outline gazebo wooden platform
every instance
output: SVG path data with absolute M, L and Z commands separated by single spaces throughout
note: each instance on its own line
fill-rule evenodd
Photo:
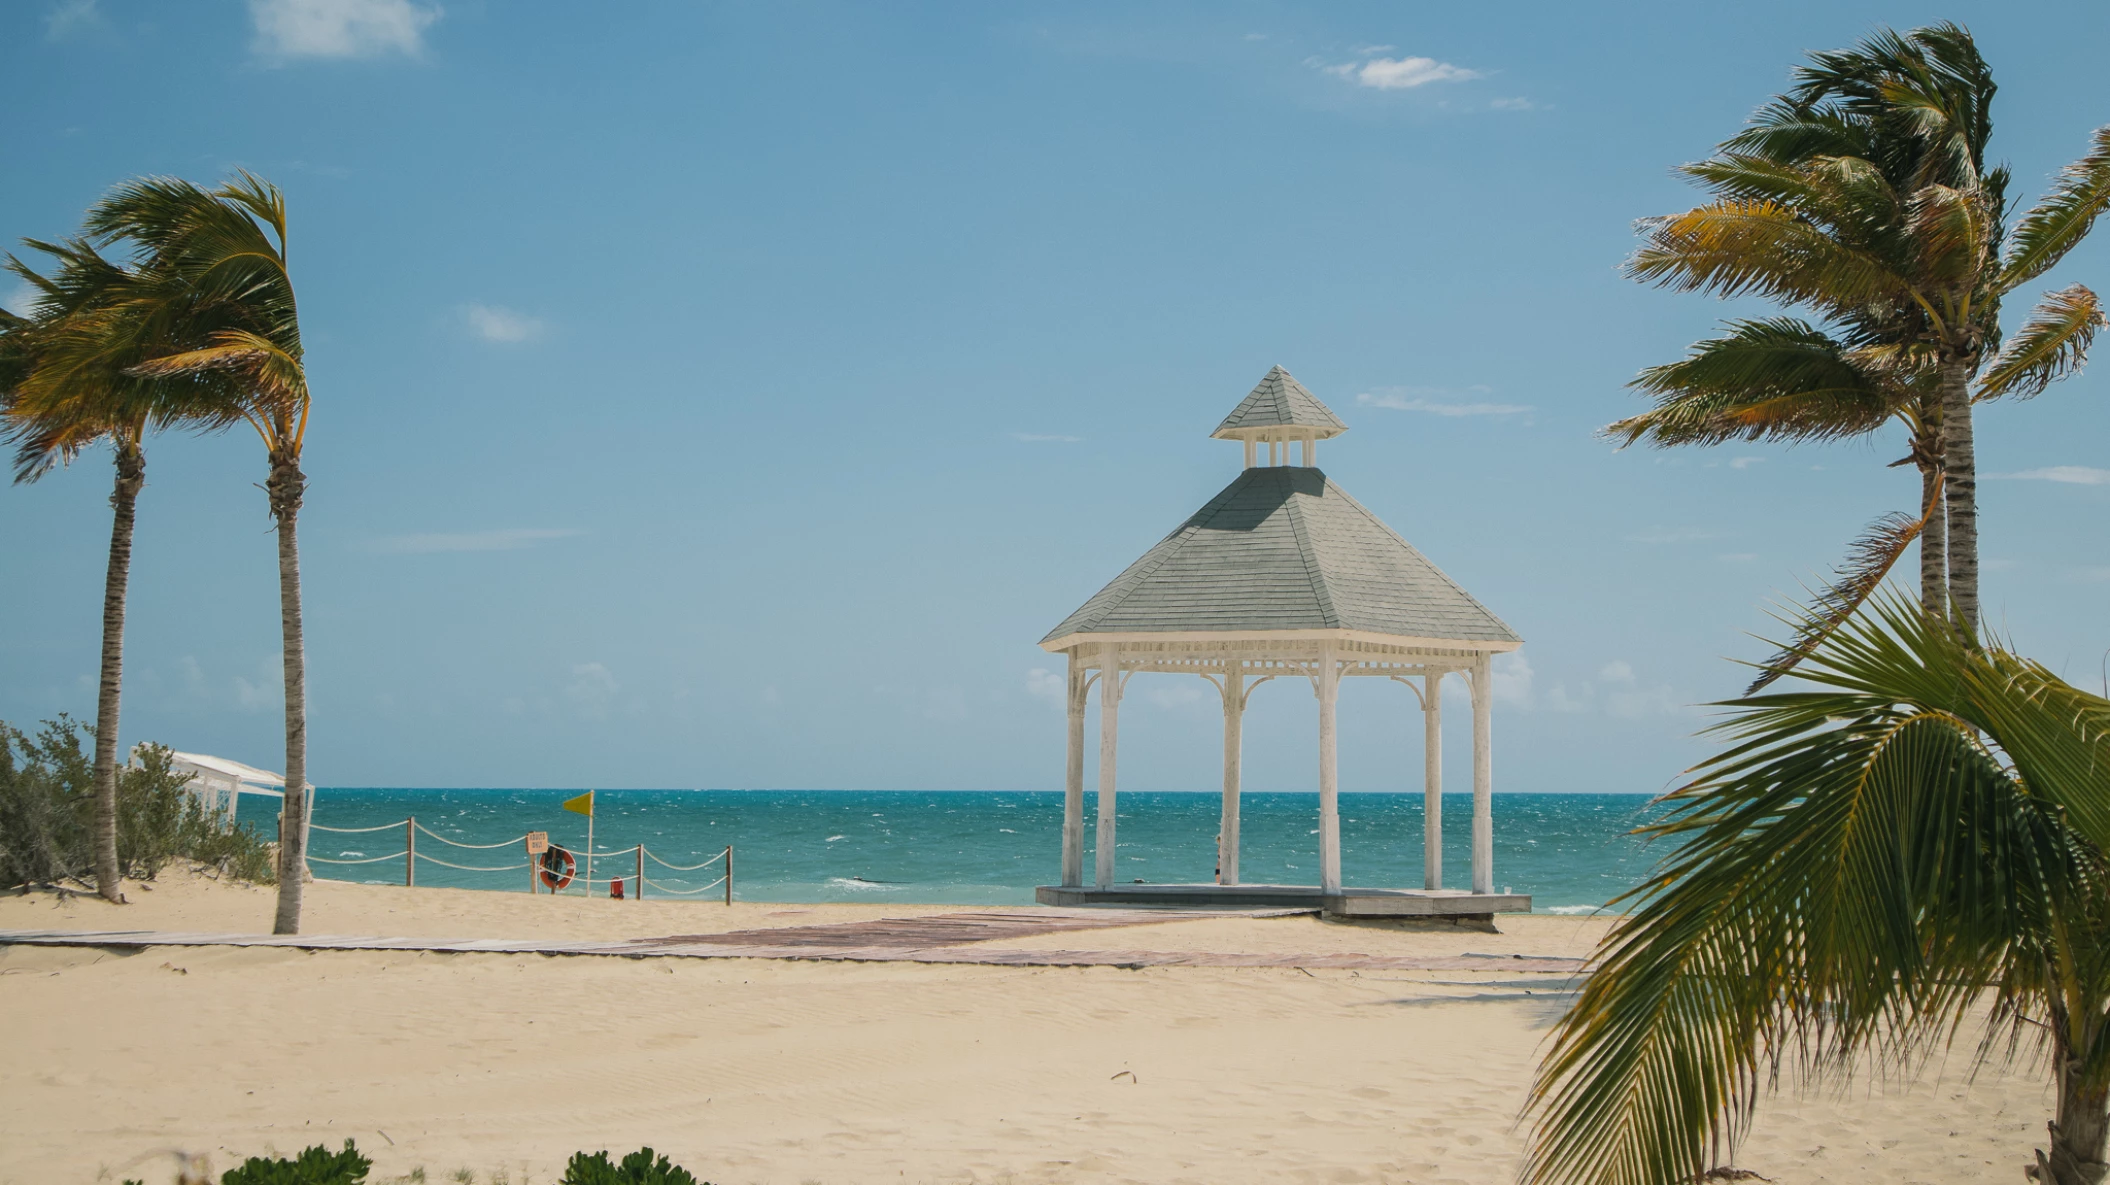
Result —
M 1280 366 L 1273 368 L 1211 435 L 1244 444 L 1245 469 L 1230 485 L 1049 633 L 1040 646 L 1068 657 L 1068 746 L 1061 884 L 1037 888 L 1037 900 L 1050 905 L 1318 908 L 1344 915 L 1482 917 L 1531 909 L 1528 895 L 1495 892 L 1491 816 L 1491 659 L 1522 644 L 1513 631 L 1315 467 L 1316 444 L 1345 432 L 1347 426 Z M 1198 675 L 1217 687 L 1224 710 L 1223 794 L 1218 883 L 1193 885 L 1115 883 L 1118 709 L 1127 680 L 1138 672 Z M 1412 689 L 1424 719 L 1424 885 L 1420 888 L 1343 888 L 1339 834 L 1336 705 L 1341 679 L 1360 676 L 1390 679 Z M 1239 803 L 1243 713 L 1256 686 L 1278 678 L 1305 678 L 1319 700 L 1319 886 L 1245 885 L 1239 879 Z M 1440 682 L 1454 672 L 1469 683 L 1473 721 L 1472 889 L 1468 892 L 1443 888 Z M 1094 683 L 1101 699 L 1094 879 L 1087 887 L 1083 875 L 1085 707 Z

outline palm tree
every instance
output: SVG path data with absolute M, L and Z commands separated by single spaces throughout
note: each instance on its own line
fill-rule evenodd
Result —
M 1871 1057 L 1909 1068 L 1949 1045 L 1975 1016 L 1984 1022 L 1980 1059 L 2041 1043 L 2057 1085 L 2056 1113 L 2032 1174 L 2047 1185 L 2100 1183 L 2110 1118 L 2110 734 L 2110 701 L 2075 689 L 2048 672 L 1902 600 L 1879 598 L 1807 656 L 1797 672 L 1810 688 L 1736 700 L 1715 732 L 1730 746 L 1669 796 L 1669 815 L 1648 830 L 1677 844 L 1656 873 L 1631 895 L 1639 906 L 1593 956 L 1593 974 L 1554 1034 L 1533 1091 L 1536 1127 L 1524 1177 L 1531 1184 L 1653 1185 L 1695 1180 L 1724 1160 L 1747 1128 L 1762 1089 L 1786 1068 L 1811 1081 L 1842 1078 Z
M 2007 395 L 2030 396 L 2078 369 L 2105 316 L 2095 292 L 2079 284 L 2045 295 L 2019 334 L 2001 342 L 2001 300 L 2043 276 L 2081 241 L 2110 202 L 2110 127 L 2102 128 L 2048 194 L 2010 229 L 2006 169 L 1985 165 L 1994 82 L 1967 29 L 1946 23 L 1900 35 L 1885 30 L 1849 50 L 1813 55 L 1796 89 L 1762 107 L 1750 126 L 1684 173 L 1716 195 L 1710 204 L 1644 223 L 1644 244 L 1627 266 L 1633 278 L 1678 290 L 1761 296 L 1817 314 L 1822 325 L 1791 319 L 1734 323 L 1726 337 L 1700 343 L 1685 361 L 1645 372 L 1636 384 L 1659 399 L 1656 410 L 1611 426 L 1613 435 L 1665 444 L 1718 442 L 1738 438 L 1797 441 L 1863 433 L 1893 419 L 1906 420 L 1923 477 L 1921 514 L 1872 533 L 1829 596 L 1851 612 L 1916 533 L 1922 538 L 1922 599 L 1975 629 L 1979 618 L 1974 404 Z M 1820 634 L 1843 617 L 1838 613 L 1814 619 Z M 1816 638 L 1789 646 L 1789 661 Z
M 38 297 L 23 317 L 0 309 L 0 439 L 15 445 L 15 481 L 30 483 L 100 440 L 111 443 L 115 465 L 112 530 L 106 577 L 94 761 L 94 871 L 98 893 L 111 902 L 124 903 L 117 847 L 117 763 L 126 600 L 137 497 L 144 483 L 143 436 L 171 413 L 162 384 L 126 376 L 125 369 L 141 358 L 127 323 L 127 299 L 139 287 L 139 275 L 103 258 L 86 242 L 49 243 L 26 239 L 28 245 L 53 257 L 58 265 L 48 277 L 9 255 L 6 267 L 31 285 Z
M 190 381 L 209 396 L 218 424 L 246 423 L 258 433 L 268 452 L 267 500 L 277 527 L 286 737 L 285 786 L 278 859 L 279 881 L 274 933 L 298 933 L 303 895 L 307 814 L 305 664 L 297 527 L 306 482 L 300 464 L 310 406 L 295 297 L 287 264 L 287 217 L 283 193 L 247 171 L 210 192 L 180 178 L 146 178 L 122 184 L 89 212 L 90 233 L 136 244 L 149 272 L 161 279 L 143 319 L 175 347 L 133 366 L 129 373 L 145 379 Z

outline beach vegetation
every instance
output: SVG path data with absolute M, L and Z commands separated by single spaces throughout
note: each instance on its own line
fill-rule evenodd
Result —
M 2028 1172 L 2043 1185 L 2095 1185 L 2103 1180 L 2110 1107 L 2110 700 L 2069 685 L 2044 668 L 1898 596 L 1882 595 L 1829 635 L 1801 663 L 1793 689 L 1734 699 L 1712 733 L 1726 746 L 1665 799 L 1666 815 L 1642 829 L 1671 847 L 1659 869 L 1617 903 L 1633 910 L 1595 953 L 1581 993 L 1557 1026 L 1533 1088 L 1535 1128 L 1523 1179 L 1534 1184 L 1649 1185 L 1696 1180 L 1728 1162 L 1762 1095 L 1784 1080 L 1808 1088 L 1875 1071 L 1907 1077 L 1962 1042 L 1978 1061 L 2034 1066 L 2048 1073 L 2056 1094 L 2046 1142 Z
M 94 852 L 97 808 L 93 762 L 82 741 L 95 735 L 93 728 L 62 715 L 29 734 L 0 722 L 0 886 L 94 885 L 97 862 Z M 135 748 L 132 762 L 119 771 L 115 835 L 119 870 L 125 877 L 151 881 L 170 863 L 187 859 L 236 879 L 269 884 L 275 873 L 272 847 L 250 825 L 229 826 L 185 788 L 189 777 L 172 770 L 170 750 L 149 743 Z
M 1631 278 L 1675 290 L 1767 299 L 1799 315 L 1735 320 L 1677 361 L 1645 370 L 1632 383 L 1656 405 L 1605 430 L 1622 444 L 1715 445 L 1737 440 L 1796 443 L 1861 436 L 1901 423 L 1922 482 L 1918 506 L 1877 520 L 1856 542 L 1832 582 L 1818 593 L 1805 630 L 1763 667 L 1755 690 L 1790 666 L 1864 602 L 1915 539 L 1920 546 L 1922 604 L 1976 629 L 1980 613 L 1974 407 L 1991 399 L 2030 397 L 2079 370 L 2105 318 L 2097 293 L 2078 283 L 2043 294 L 2019 331 L 2002 337 L 2002 300 L 2038 282 L 2081 242 L 2110 203 L 2110 127 L 2099 128 L 2045 196 L 2016 219 L 2007 166 L 1987 163 L 1995 82 L 1969 30 L 1951 23 L 1902 32 L 1881 30 L 1849 49 L 1812 54 L 1790 90 L 1768 102 L 1710 157 L 1680 170 L 1712 196 L 1706 205 L 1642 222 L 1643 244 L 1626 265 Z
M 341 1150 L 333 1152 L 324 1145 L 310 1146 L 294 1158 L 274 1157 L 252 1157 L 222 1175 L 220 1185 L 363 1185 L 372 1167 L 371 1160 L 356 1150 L 354 1142 L 347 1138 Z
M 606 1150 L 590 1154 L 579 1152 L 570 1158 L 559 1185 L 705 1185 L 689 1172 L 647 1146 L 612 1162 Z

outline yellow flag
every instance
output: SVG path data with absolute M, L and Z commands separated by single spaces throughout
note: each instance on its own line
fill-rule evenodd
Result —
M 594 792 L 590 790 L 585 794 L 566 801 L 562 805 L 565 810 L 591 817 L 594 813 Z

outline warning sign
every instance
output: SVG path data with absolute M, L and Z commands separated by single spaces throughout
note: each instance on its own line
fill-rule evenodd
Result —
M 526 834 L 526 852 L 530 855 L 536 855 L 546 852 L 549 848 L 549 841 L 547 832 L 539 831 L 532 831 Z

